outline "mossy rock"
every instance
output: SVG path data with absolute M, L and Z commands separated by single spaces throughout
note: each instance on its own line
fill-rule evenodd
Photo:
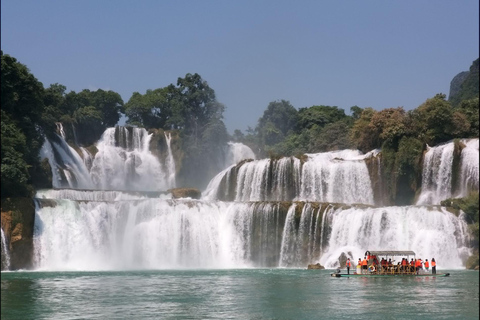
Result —
M 317 263 L 315 264 L 309 264 L 307 268 L 307 269 L 312 270 L 320 270 L 325 269 L 325 267 L 321 265 L 319 264 L 321 263 Z
M 479 270 L 479 256 L 478 251 L 477 253 L 469 257 L 466 262 L 466 269 L 475 270 Z

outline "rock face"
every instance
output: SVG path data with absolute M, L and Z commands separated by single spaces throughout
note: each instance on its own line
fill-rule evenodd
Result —
M 1 226 L 4 231 L 10 257 L 10 270 L 27 269 L 31 269 L 33 265 L 33 236 L 35 212 L 35 206 L 33 200 L 30 198 L 8 198 L 1 201 Z
M 316 264 L 309 264 L 307 268 L 308 269 L 324 269 L 326 268 L 318 263 Z
M 174 189 L 167 190 L 173 195 L 171 196 L 175 199 L 180 198 L 185 198 L 200 199 L 201 197 L 201 191 L 195 188 L 176 188 Z
M 450 101 L 452 97 L 457 95 L 460 92 L 461 86 L 468 76 L 470 72 L 468 71 L 463 71 L 456 75 L 451 81 L 450 86 L 449 99 Z
M 457 106 L 462 100 L 466 100 L 480 97 L 479 96 L 479 59 L 475 59 L 469 69 L 469 71 L 465 71 L 458 74 L 452 79 L 450 86 L 450 91 L 448 100 L 453 106 Z

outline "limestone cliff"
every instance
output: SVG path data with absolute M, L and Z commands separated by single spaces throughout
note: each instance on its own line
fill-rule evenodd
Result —
M 35 212 L 35 206 L 33 200 L 30 198 L 8 198 L 1 201 L 1 226 L 4 231 L 9 253 L 10 253 L 10 270 L 29 269 L 33 267 L 33 236 Z

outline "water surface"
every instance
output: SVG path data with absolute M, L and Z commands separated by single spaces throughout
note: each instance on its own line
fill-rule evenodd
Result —
M 331 278 L 329 270 L 277 269 L 236 269 L 232 270 L 181 270 L 105 272 L 1 272 L 1 319 L 8 319 L 478 319 L 479 305 L 479 276 L 478 271 L 450 270 L 451 276 L 440 278 L 429 277 L 415 278 Z

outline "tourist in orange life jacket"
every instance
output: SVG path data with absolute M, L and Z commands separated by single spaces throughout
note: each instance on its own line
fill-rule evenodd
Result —
M 366 255 L 362 261 L 362 273 L 367 273 L 368 267 L 368 262 L 366 257 Z
M 436 262 L 434 258 L 432 258 L 431 261 L 432 270 L 432 274 L 436 274 Z
M 406 258 L 402 258 L 402 263 L 401 261 L 402 268 L 402 272 L 406 272 L 407 270 L 407 266 L 408 262 Z
M 426 259 L 424 265 L 426 271 L 429 271 L 429 264 L 428 259 Z
M 414 272 L 415 270 L 415 264 L 413 258 L 412 258 L 410 262 L 410 272 Z
M 349 257 L 346 262 L 347 272 L 348 275 L 350 270 L 351 264 L 350 258 Z
M 415 264 L 415 270 L 417 273 L 418 275 L 419 270 L 421 267 L 421 261 L 420 259 L 416 259 Z

